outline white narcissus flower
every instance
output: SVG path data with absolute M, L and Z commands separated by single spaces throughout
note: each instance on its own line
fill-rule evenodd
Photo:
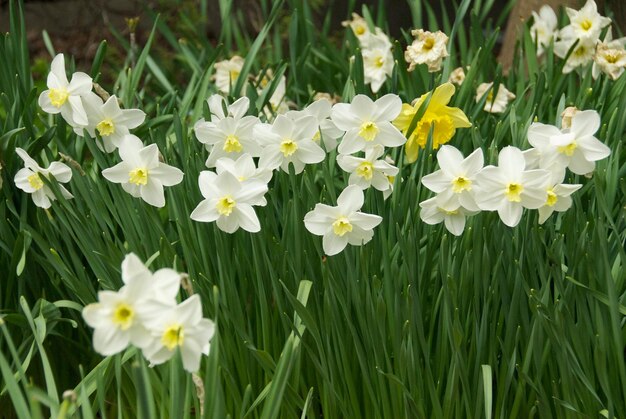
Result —
M 235 85 L 244 65 L 244 59 L 239 56 L 234 56 L 229 60 L 225 60 L 215 63 L 216 74 L 215 75 L 215 82 L 219 91 L 229 94 L 231 87 Z
M 140 197 L 147 203 L 156 207 L 161 207 L 165 206 L 164 186 L 172 186 L 180 183 L 183 178 L 183 172 L 179 169 L 159 161 L 159 151 L 156 143 L 144 147 L 140 139 L 130 133 L 122 142 L 119 148 L 119 154 L 123 161 L 112 167 L 102 171 L 102 175 L 109 181 L 121 184 L 123 189 L 134 197 Z
M 83 103 L 88 116 L 89 123 L 85 128 L 92 137 L 96 137 L 96 131 L 102 139 L 103 144 L 96 143 L 99 148 L 107 152 L 112 152 L 120 145 L 125 136 L 129 134 L 129 130 L 137 127 L 144 122 L 146 114 L 142 111 L 138 109 L 121 109 L 119 105 L 117 97 L 113 95 L 105 102 L 95 93 L 90 92 L 83 97 Z M 83 127 L 75 127 L 74 130 L 78 136 L 83 136 Z
M 475 214 L 475 211 L 470 211 L 461 206 L 457 200 L 450 196 L 446 200 L 446 196 L 438 195 L 427 200 L 420 202 L 420 217 L 423 222 L 430 225 L 435 225 L 443 222 L 447 230 L 455 236 L 460 236 L 464 230 L 466 223 L 466 217 Z
M 478 148 L 465 159 L 460 151 L 454 147 L 447 145 L 443 145 L 437 153 L 437 160 L 441 169 L 423 177 L 421 181 L 427 188 L 436 193 L 441 195 L 440 201 L 447 203 L 446 208 L 448 208 L 460 205 L 465 209 L 471 211 L 477 211 L 479 210 L 474 197 L 474 188 L 477 175 L 483 168 L 484 159 L 482 149 Z M 458 208 L 452 208 L 453 211 Z
M 400 170 L 383 159 L 378 160 L 384 153 L 384 147 L 380 144 L 373 147 L 366 149 L 364 158 L 347 155 L 337 155 L 337 162 L 342 169 L 350 174 L 349 181 L 349 185 L 357 185 L 362 189 L 366 189 L 372 186 L 376 189 L 384 192 L 392 187 L 388 177 L 395 177 Z
M 302 172 L 306 164 L 312 164 L 321 162 L 326 154 L 322 148 L 314 142 L 313 138 L 318 129 L 317 119 L 312 116 L 304 116 L 296 120 L 292 120 L 284 115 L 279 115 L 272 125 L 266 124 L 260 124 L 255 127 L 255 136 L 264 147 L 259 160 L 259 167 L 273 170 L 279 167 L 285 172 L 289 173 L 289 163 L 293 164 L 296 175 Z
M 319 127 L 318 131 L 314 134 L 313 139 L 317 144 L 320 144 L 320 140 L 323 142 L 325 150 L 329 152 L 335 149 L 339 139 L 344 133 L 344 131 L 337 128 L 335 124 L 329 118 L 331 114 L 331 108 L 332 106 L 330 100 L 326 98 L 322 98 L 316 100 L 301 111 L 289 111 L 284 115 L 291 119 L 295 120 L 303 116 L 312 116 L 316 118 Z
M 614 80 L 620 77 L 626 68 L 626 37 L 613 40 L 610 28 L 603 42 L 599 42 L 597 45 L 595 54 L 593 58 L 592 75 L 595 80 L 602 71 Z
M 574 44 L 574 43 L 578 41 L 578 43 L 567 59 L 562 70 L 563 74 L 568 74 L 578 67 L 584 66 L 592 62 L 596 49 L 596 41 L 594 40 L 584 39 L 578 40 L 574 38 L 565 39 L 555 42 L 554 47 L 554 54 L 563 59 L 567 56 L 567 54 Z
M 476 101 L 478 104 L 488 90 L 487 97 L 485 103 L 484 110 L 491 113 L 501 113 L 505 111 L 508 104 L 511 100 L 515 99 L 516 95 L 511 92 L 502 84 L 500 84 L 496 95 L 494 97 L 493 88 L 493 83 L 483 83 L 478 86 L 476 94 Z
M 252 206 L 263 205 L 264 201 L 263 196 L 268 190 L 267 184 L 255 178 L 248 181 L 241 181 L 228 170 L 218 174 L 208 171 L 202 171 L 199 176 L 199 188 L 204 198 L 193 211 L 189 217 L 195 221 L 204 222 L 216 222 L 218 228 L 228 233 L 232 233 L 241 228 L 249 232 L 258 232 L 261 228 L 259 220 Z
M 356 13 L 352 13 L 352 20 L 347 20 L 342 22 L 342 26 L 347 27 L 349 26 L 359 41 L 362 46 L 367 44 L 367 39 L 371 33 L 369 29 L 368 25 L 364 18 Z
M 592 172 L 595 168 L 595 161 L 603 159 L 609 156 L 611 152 L 610 148 L 598 140 L 594 135 L 600 127 L 601 123 L 600 117 L 597 111 L 593 110 L 587 110 L 576 113 L 572 118 L 571 123 L 571 128 L 564 130 L 558 134 L 553 130 L 551 130 L 550 137 L 550 142 L 556 149 L 564 163 L 573 173 L 581 175 Z
M 364 202 L 363 192 L 358 185 L 350 185 L 340 194 L 335 207 L 319 203 L 314 209 L 306 214 L 304 219 L 305 227 L 314 235 L 323 236 L 323 248 L 325 253 L 330 256 L 340 253 L 348 244 L 355 245 L 362 245 L 370 241 L 374 234 L 372 230 L 383 220 L 381 216 L 359 212 Z
M 572 200 L 570 195 L 582 187 L 582 184 L 563 184 L 564 177 L 564 173 L 552 172 L 549 184 L 547 190 L 547 197 L 546 201 L 542 207 L 538 208 L 539 216 L 538 223 L 543 224 L 550 216 L 554 211 L 561 212 L 567 211 L 572 206 Z
M 216 171 L 218 175 L 224 172 L 228 172 L 235 176 L 239 181 L 245 184 L 252 182 L 261 182 L 267 185 L 273 176 L 273 170 L 260 168 L 256 168 L 253 158 L 248 154 L 244 154 L 236 160 L 225 158 L 218 159 L 216 163 Z M 251 205 L 265 206 L 267 202 L 264 196 L 260 195 L 257 202 L 251 202 Z
M 148 306 L 156 304 L 167 307 L 173 306 L 177 303 L 175 299 L 180 285 L 180 274 L 171 269 L 161 269 L 153 273 L 148 270 L 136 255 L 131 253 L 127 255 L 122 263 L 122 279 L 125 285 L 117 291 L 98 291 L 98 302 L 87 305 L 82 312 L 83 317 L 88 325 L 95 329 L 93 339 L 94 349 L 99 353 L 105 356 L 113 355 L 123 350 L 130 344 L 140 348 L 145 347 L 150 341 L 150 333 L 145 323 L 152 317 Z
M 542 54 L 545 47 L 549 46 L 552 41 L 555 37 L 557 33 L 557 17 L 553 9 L 548 5 L 543 5 L 539 11 L 539 13 L 532 11 L 532 15 L 534 19 L 533 24 L 530 29 L 531 38 L 537 45 L 537 54 L 538 56 Z
M 196 372 L 199 368 L 202 355 L 208 355 L 210 350 L 210 342 L 215 332 L 215 324 L 210 320 L 202 317 L 202 310 L 200 298 L 196 293 L 183 302 L 166 310 L 161 304 L 150 304 L 147 309 L 153 314 L 147 322 L 151 333 L 150 341 L 142 349 L 143 354 L 150 363 L 154 365 L 162 364 L 173 357 L 178 349 L 180 351 L 184 369 L 189 372 Z
M 380 144 L 387 147 L 395 147 L 403 145 L 406 141 L 405 136 L 391 123 L 400 113 L 402 109 L 402 102 L 398 95 L 392 94 L 385 95 L 374 102 L 369 97 L 360 94 L 355 96 L 350 104 L 340 103 L 334 105 L 331 112 L 332 120 L 338 128 L 347 132 L 338 147 L 339 154 L 351 154 L 365 150 L 365 148 Z
M 58 183 L 65 183 L 69 182 L 72 176 L 71 169 L 65 164 L 58 162 L 54 162 L 46 169 L 39 166 L 35 160 L 30 157 L 26 151 L 18 147 L 16 152 L 24 162 L 25 167 L 19 170 L 16 174 L 14 180 L 17 187 L 27 193 L 32 194 L 33 201 L 36 206 L 47 209 L 51 206 L 51 201 L 55 200 L 56 198 L 52 190 L 43 182 L 42 177 L 49 178 L 51 174 Z M 70 199 L 74 197 L 63 185 L 58 185 L 61 193 L 65 199 Z
M 453 70 L 450 74 L 448 81 L 449 82 L 454 84 L 458 86 L 461 86 L 465 79 L 465 72 L 463 67 L 457 67 L 457 68 Z
M 364 83 L 369 84 L 373 93 L 377 93 L 380 88 L 387 78 L 391 76 L 395 64 L 391 49 L 392 45 L 387 36 L 378 28 L 376 28 L 376 33 L 370 35 L 367 39 L 367 46 L 362 45 L 362 51 L 364 71 Z
M 88 126 L 88 120 L 81 97 L 90 92 L 92 88 L 92 78 L 83 72 L 77 72 L 73 74 L 71 82 L 68 81 L 65 71 L 64 54 L 57 54 L 51 64 L 51 71 L 48 75 L 47 80 L 47 84 L 48 90 L 43 91 L 39 97 L 38 102 L 39 106 L 46 112 L 52 114 L 61 113 L 62 117 L 72 126 Z
M 412 44 L 407 46 L 404 57 L 409 65 L 408 71 L 413 71 L 418 64 L 427 64 L 429 72 L 436 72 L 441 69 L 442 61 L 448 54 L 446 46 L 449 38 L 441 31 L 434 32 L 425 31 L 421 28 L 416 30 L 412 30 L 411 34 L 417 38 Z
M 500 151 L 498 159 L 498 166 L 487 166 L 476 176 L 475 199 L 480 209 L 490 211 L 497 210 L 501 219 L 508 227 L 515 227 L 520 221 L 523 208 L 536 209 L 544 205 L 547 199 L 547 186 L 550 180 L 550 172 L 543 170 L 526 170 L 524 157 L 521 151 L 517 147 L 507 146 Z
M 593 44 L 598 41 L 602 29 L 611 23 L 611 19 L 600 15 L 597 10 L 596 4 L 594 0 L 588 0 L 581 10 L 577 11 L 571 8 L 566 8 L 566 12 L 570 20 L 570 24 L 561 29 L 559 36 L 563 39 L 579 39 L 582 41 L 588 41 Z

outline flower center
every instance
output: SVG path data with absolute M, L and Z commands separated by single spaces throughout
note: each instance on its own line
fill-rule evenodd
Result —
M 125 303 L 119 303 L 115 308 L 113 315 L 113 323 L 122 330 L 124 331 L 130 328 L 132 325 L 135 314 L 133 308 L 129 305 Z
M 321 138 L 321 134 L 319 130 L 315 133 L 315 134 L 312 139 L 313 141 L 319 144 Z
M 472 184 L 471 180 L 463 176 L 458 176 L 452 180 L 453 190 L 456 193 L 460 193 L 464 191 L 470 191 L 472 188 Z
M 374 62 L 375 67 L 380 68 L 382 68 L 384 64 L 384 60 L 382 56 L 380 56 L 376 58 Z
M 225 142 L 223 146 L 223 150 L 229 153 L 236 152 L 241 152 L 243 148 L 237 136 L 231 134 L 227 136 Z
M 342 237 L 343 236 L 347 233 L 352 232 L 353 228 L 352 224 L 349 221 L 346 217 L 341 217 L 334 221 L 332 225 L 334 233 L 338 236 Z
M 374 168 L 373 170 L 373 166 L 372 162 L 364 161 L 357 167 L 356 172 L 357 175 L 367 180 L 371 180 L 373 176 Z
M 112 119 L 108 118 L 106 118 L 97 124 L 96 127 L 100 135 L 100 136 L 105 137 L 110 135 L 114 133 L 115 131 L 115 125 Z
M 283 153 L 284 157 L 289 157 L 295 153 L 298 148 L 298 146 L 296 142 L 295 142 L 291 139 L 284 139 L 281 143 L 280 147 L 280 151 Z
M 592 26 L 592 22 L 588 19 L 586 19 L 581 22 L 581 27 L 584 31 L 588 31 Z
M 522 185 L 518 183 L 509 183 L 506 188 L 506 189 L 505 193 L 507 198 L 512 202 L 521 202 L 521 193 L 524 189 Z
M 375 123 L 371 121 L 367 121 L 362 124 L 360 128 L 359 135 L 361 137 L 366 141 L 373 141 L 376 137 L 379 131 L 379 129 Z
M 64 88 L 51 88 L 49 91 L 48 96 L 50 100 L 52 105 L 58 108 L 65 104 L 69 96 L 68 91 Z
M 435 43 L 435 39 L 432 37 L 427 37 L 424 41 L 423 45 L 423 49 L 427 51 L 431 50 L 434 47 Z
M 555 192 L 551 189 L 550 188 L 547 192 L 547 196 L 546 205 L 551 207 L 555 205 L 557 203 L 558 199 L 558 197 Z
M 148 180 L 148 170 L 145 168 L 138 168 L 131 170 L 129 173 L 129 182 L 136 185 L 146 185 Z
M 459 211 L 458 209 L 452 210 L 447 210 L 443 208 L 439 207 L 438 206 L 438 210 L 443 213 L 447 215 L 456 215 L 460 212 Z
M 30 185 L 35 191 L 38 190 L 42 188 L 44 184 L 40 177 L 39 173 L 32 173 L 34 174 L 30 175 L 27 179 Z
M 604 57 L 607 63 L 609 64 L 613 64 L 617 63 L 620 58 L 620 57 L 617 52 L 613 51 L 609 52 L 607 52 Z
M 219 199 L 216 206 L 218 211 L 220 215 L 229 216 L 232 212 L 236 205 L 236 201 L 229 195 L 228 195 Z
M 236 70 L 230 70 L 229 73 L 230 78 L 231 82 L 234 82 L 238 77 L 240 73 L 240 71 Z
M 364 26 L 359 24 L 355 26 L 354 31 L 357 36 L 363 35 L 366 31 L 366 30 Z
M 488 94 L 486 100 L 487 103 L 492 103 L 494 98 L 494 96 L 493 89 L 491 89 Z
M 575 141 L 565 146 L 561 146 L 557 147 L 557 151 L 569 157 L 571 157 L 574 153 L 577 148 L 577 145 Z
M 178 346 L 182 346 L 184 341 L 184 333 L 182 325 L 178 324 L 174 324 L 167 327 L 164 331 L 161 338 L 161 342 L 168 350 L 172 351 Z
M 586 50 L 585 46 L 580 46 L 574 51 L 574 55 L 578 57 L 581 57 L 585 55 L 586 51 Z

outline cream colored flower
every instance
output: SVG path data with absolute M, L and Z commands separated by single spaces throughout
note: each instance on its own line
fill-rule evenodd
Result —
M 350 27 L 354 34 L 361 43 L 366 40 L 371 33 L 369 29 L 368 25 L 364 18 L 356 13 L 352 13 L 352 20 L 347 20 L 342 22 L 342 26 L 346 27 Z
M 565 74 L 569 73 L 577 67 L 584 66 L 592 62 L 596 51 L 596 40 L 588 40 L 572 38 L 564 39 L 559 41 L 554 44 L 554 54 L 565 60 L 567 54 L 574 44 L 574 43 L 578 41 L 578 43 L 567 59 L 562 71 Z
M 512 92 L 508 91 L 504 85 L 500 84 L 496 95 L 493 94 L 493 83 L 483 83 L 478 86 L 476 96 L 476 102 L 480 101 L 487 92 L 487 95 L 484 110 L 491 113 L 500 113 L 504 112 L 509 102 L 517 97 Z
M 367 45 L 362 45 L 363 49 L 362 51 L 364 70 L 364 80 L 365 84 L 369 84 L 373 93 L 377 93 L 381 86 L 392 73 L 394 65 L 394 58 L 391 50 L 392 45 L 387 35 L 380 30 L 380 28 L 376 28 L 376 34 L 370 34 Z
M 458 67 L 452 71 L 449 77 L 448 82 L 452 83 L 458 86 L 459 86 L 464 82 L 465 78 L 465 73 L 463 67 Z M 469 67 L 467 67 L 468 69 L 469 71 Z
M 545 47 L 549 46 L 551 41 L 554 39 L 557 33 L 557 17 L 553 9 L 548 5 L 543 5 L 537 14 L 534 10 L 532 14 L 534 22 L 530 29 L 531 38 L 537 45 L 537 54 L 538 56 L 542 54 Z
M 562 118 L 561 129 L 566 129 L 571 127 L 571 123 L 572 119 L 576 114 L 580 112 L 580 110 L 574 106 L 570 106 L 570 107 L 565 108 L 561 115 Z
M 611 40 L 611 33 L 610 30 L 604 41 L 597 44 L 595 54 L 593 57 L 592 75 L 595 80 L 599 75 L 602 72 L 608 75 L 614 80 L 620 77 L 626 68 L 626 51 L 625 47 L 626 43 L 626 37 L 614 40 Z
M 407 71 L 413 71 L 418 64 L 427 64 L 429 72 L 435 72 L 440 70 L 443 58 L 448 56 L 447 47 L 448 37 L 441 31 L 434 32 L 425 31 L 421 29 L 412 30 L 411 34 L 418 37 L 411 45 L 407 46 L 405 53 L 405 59 L 410 65 Z
M 216 74 L 215 75 L 215 82 L 217 87 L 221 92 L 230 93 L 231 86 L 234 86 L 239 76 L 244 64 L 244 59 L 239 56 L 234 56 L 229 60 L 225 60 L 215 63 Z

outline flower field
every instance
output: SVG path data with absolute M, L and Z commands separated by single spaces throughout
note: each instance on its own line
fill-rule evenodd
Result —
M 136 21 L 118 39 L 126 55 L 114 57 L 106 40 L 101 42 L 90 66 L 80 66 L 44 34 L 48 55 L 44 73 L 30 59 L 21 1 L 8 2 L 11 28 L 0 40 L 0 418 L 625 418 L 626 406 L 626 39 L 607 10 L 589 0 L 576 9 L 543 7 L 521 24 L 512 67 L 504 69 L 495 55 L 507 13 L 493 13 L 494 1 L 458 0 L 454 11 L 417 0 L 405 3 L 412 27 L 390 28 L 385 2 L 345 10 L 308 0 L 263 0 L 257 3 L 262 21 L 257 30 L 233 0 L 219 0 L 220 32 L 207 37 L 208 1 L 197 1 L 173 18 L 147 13 L 153 27 L 144 39 L 135 35 Z

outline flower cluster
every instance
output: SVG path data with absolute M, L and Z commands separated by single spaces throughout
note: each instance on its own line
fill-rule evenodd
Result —
M 600 15 L 597 10 L 597 6 L 594 0 L 588 0 L 580 10 L 565 8 L 570 23 L 558 31 L 557 26 L 557 16 L 549 6 L 543 6 L 538 14 L 533 12 L 534 22 L 530 30 L 531 35 L 538 47 L 537 51 L 538 55 L 542 54 L 547 46 L 554 42 L 554 53 L 559 57 L 566 60 L 562 73 L 568 73 L 579 67 L 583 67 L 593 62 L 592 77 L 597 78 L 601 72 L 606 74 L 614 80 L 620 76 L 626 68 L 626 37 L 612 40 L 610 27 L 604 41 L 599 41 L 603 29 L 610 25 L 612 19 Z
M 87 324 L 95 329 L 93 338 L 94 350 L 105 356 L 116 354 L 132 345 L 141 349 L 144 356 L 153 365 L 164 363 L 175 355 L 176 351 L 180 350 L 184 368 L 190 372 L 196 372 L 199 368 L 202 354 L 209 355 L 210 341 L 215 331 L 214 322 L 202 317 L 202 308 L 199 295 L 193 295 L 177 305 L 176 297 L 179 291 L 181 275 L 172 269 L 160 269 L 152 274 L 135 254 L 127 254 L 122 264 L 122 278 L 124 285 L 117 291 L 98 291 L 98 302 L 85 306 L 82 313 Z
M 392 44 L 388 37 L 380 28 L 376 27 L 371 30 L 364 18 L 353 12 L 352 20 L 344 21 L 343 25 L 351 28 L 359 43 L 363 59 L 365 84 L 370 84 L 373 93 L 377 93 L 382 85 L 392 73 L 394 66 L 394 59 L 392 53 Z
M 444 145 L 437 154 L 440 170 L 422 178 L 422 184 L 438 195 L 420 203 L 422 220 L 430 225 L 444 222 L 446 227 L 452 234 L 460 235 L 464 229 L 466 217 L 475 214 L 480 210 L 497 211 L 504 224 L 513 228 L 519 223 L 524 208 L 539 210 L 539 224 L 543 224 L 554 211 L 563 212 L 572 206 L 571 194 L 580 188 L 581 184 L 565 184 L 566 168 L 578 175 L 590 173 L 595 169 L 595 162 L 609 156 L 610 149 L 593 136 L 600 126 L 600 117 L 596 111 L 589 110 L 576 113 L 571 118 L 571 127 L 560 129 L 551 125 L 533 123 L 528 129 L 528 139 L 533 148 L 523 152 L 516 147 L 508 146 L 500 151 L 497 166 L 483 166 L 483 154 L 479 148 L 466 158 L 454 147 Z

